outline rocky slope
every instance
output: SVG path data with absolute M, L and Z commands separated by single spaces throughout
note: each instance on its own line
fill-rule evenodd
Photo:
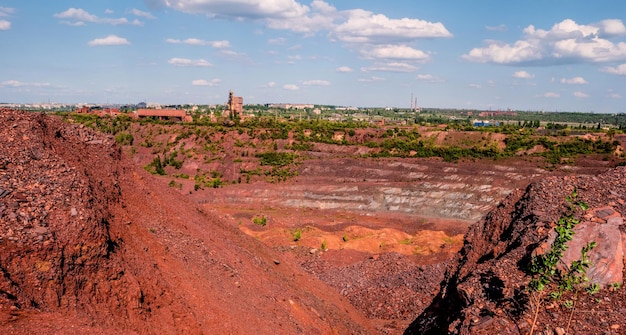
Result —
M 448 269 L 439 294 L 425 311 L 414 321 L 405 334 L 537 334 L 622 334 L 626 328 L 623 317 L 626 306 L 626 293 L 622 290 L 624 253 L 622 244 L 626 237 L 623 217 L 626 213 L 626 169 L 622 167 L 597 176 L 551 177 L 532 184 L 525 190 L 515 191 L 466 234 L 464 246 Z M 559 265 L 560 269 L 571 265 L 573 260 L 581 258 L 581 247 L 592 240 L 598 245 L 588 253 L 591 264 L 587 272 L 590 282 L 599 284 L 600 290 L 591 295 L 582 289 L 567 292 L 555 301 L 546 295 L 555 286 L 550 286 L 545 293 L 529 290 L 530 275 L 528 267 L 533 256 L 545 254 L 551 247 L 556 235 L 555 230 L 556 222 L 570 214 L 572 206 L 566 199 L 576 190 L 578 196 L 577 200 L 590 205 L 587 211 L 575 207 L 574 216 L 581 221 L 574 229 L 575 235 Z
M 4 110 L 0 115 L 0 289 L 0 329 L 11 334 L 112 334 L 127 333 L 148 334 L 253 333 L 297 334 L 370 333 L 368 321 L 345 300 L 322 283 L 290 263 L 281 261 L 281 255 L 226 224 L 220 217 L 206 212 L 160 183 L 128 161 L 110 137 L 105 137 L 80 126 L 66 124 L 50 116 Z

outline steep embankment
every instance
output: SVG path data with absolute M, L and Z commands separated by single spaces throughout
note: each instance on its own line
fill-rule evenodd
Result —
M 295 334 L 370 333 L 367 321 L 344 300 L 319 281 L 298 268 L 281 261 L 281 257 L 254 239 L 246 236 L 214 215 L 203 211 L 164 185 L 154 183 L 152 177 L 126 160 L 112 138 L 104 137 L 80 126 L 66 124 L 46 115 L 4 111 L 0 115 L 0 238 L 0 328 L 18 334 L 133 333 L 145 334 L 154 333 L 254 333 Z
M 626 169 L 622 167 L 597 176 L 550 177 L 530 185 L 527 189 L 514 192 L 478 224 L 471 227 L 465 238 L 464 246 L 448 270 L 440 292 L 429 307 L 413 323 L 405 334 L 527 334 L 538 331 L 580 334 L 622 334 L 626 326 L 623 319 L 623 312 L 626 308 L 626 292 L 622 289 L 624 253 L 622 241 L 626 238 L 623 218 L 626 213 Z M 575 207 L 574 217 L 580 219 L 580 223 L 575 226 L 573 240 L 568 242 L 569 248 L 559 263 L 559 268 L 573 267 L 573 261 L 581 259 L 581 248 L 589 242 L 596 242 L 597 246 L 588 253 L 591 264 L 586 273 L 592 283 L 600 283 L 601 290 L 590 289 L 592 295 L 582 289 L 566 292 L 556 300 L 549 298 L 547 294 L 556 288 L 552 285 L 542 292 L 528 290 L 530 278 L 528 267 L 533 256 L 545 254 L 556 237 L 555 227 L 560 218 L 566 218 Z M 589 210 L 583 211 L 566 200 L 575 190 L 578 196 L 574 201 L 581 201 L 589 205 Z

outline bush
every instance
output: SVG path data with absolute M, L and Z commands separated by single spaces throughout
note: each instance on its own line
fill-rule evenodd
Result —
M 116 141 L 119 145 L 132 145 L 134 140 L 133 135 L 129 133 L 124 132 L 120 132 L 122 133 L 118 133 L 115 137 Z
M 267 218 L 264 216 L 260 216 L 262 217 L 254 217 L 252 221 L 253 221 L 254 224 L 262 226 L 266 226 L 267 222 Z

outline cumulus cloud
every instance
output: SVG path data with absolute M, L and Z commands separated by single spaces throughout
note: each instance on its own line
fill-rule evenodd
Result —
M 264 24 L 271 29 L 288 30 L 309 36 L 324 31 L 332 41 L 339 41 L 361 53 L 366 59 L 407 60 L 421 62 L 429 60 L 429 53 L 413 48 L 411 44 L 421 39 L 448 38 L 453 36 L 441 22 L 432 22 L 415 18 L 392 18 L 361 9 L 339 10 L 323 0 L 313 0 L 307 7 L 294 0 L 238 0 L 234 1 L 216 0 L 150 0 L 152 3 L 187 13 L 203 14 L 211 18 L 215 17 L 239 20 L 253 20 Z M 271 45 L 284 45 L 286 41 L 285 37 L 267 40 Z
M 212 17 L 218 17 L 239 19 L 242 18 L 255 19 L 268 17 L 277 19 L 281 18 L 298 17 L 305 14 L 309 11 L 308 7 L 300 4 L 294 0 L 239 0 L 235 1 L 213 0 L 155 0 L 151 2 L 183 12 L 194 14 L 203 14 Z
M 175 66 L 190 67 L 210 67 L 213 65 L 207 61 L 203 59 L 194 60 L 190 59 L 182 58 L 172 58 L 167 62 L 170 64 Z
M 361 52 L 366 58 L 375 59 L 387 59 L 410 60 L 421 62 L 423 62 L 429 59 L 429 55 L 420 50 L 415 49 L 405 45 L 386 45 L 382 46 L 376 46 L 372 48 L 362 49 Z
M 11 22 L 6 20 L 0 20 L 0 30 L 9 30 L 11 27 Z
M 586 98 L 590 97 L 590 95 L 583 92 L 577 91 L 576 93 L 575 91 L 573 95 L 578 98 Z
M 425 38 L 443 38 L 452 37 L 452 35 L 441 22 L 434 23 L 423 20 L 406 18 L 398 19 L 391 19 L 386 16 L 359 9 L 355 9 L 348 12 L 349 17 L 347 21 L 339 25 L 334 29 L 333 34 L 340 41 L 352 43 L 388 43 L 393 42 L 400 43 Z
M 353 69 L 347 66 L 342 66 L 338 68 L 337 67 L 336 72 L 347 73 L 353 72 Z
M 482 87 L 482 85 L 474 83 L 470 83 L 468 86 L 468 87 L 477 89 L 481 89 Z
M 617 93 L 609 93 L 608 96 L 609 98 L 616 99 L 621 99 L 621 95 Z
M 571 78 L 563 78 L 559 81 L 563 84 L 567 84 L 580 85 L 589 83 L 584 79 L 585 78 L 580 77 L 575 77 Z
M 513 75 L 513 77 L 523 79 L 529 79 L 534 78 L 534 75 L 529 73 L 526 71 L 516 71 Z
M 614 43 L 608 39 L 618 36 L 626 35 L 626 28 L 621 20 L 612 19 L 586 25 L 577 23 L 569 18 L 553 25 L 550 30 L 537 29 L 531 24 L 523 30 L 524 38 L 513 43 L 508 43 L 497 41 L 485 41 L 487 46 L 473 49 L 462 57 L 468 61 L 486 63 L 509 64 L 540 64 L 590 62 L 604 62 L 626 60 L 626 43 L 622 42 Z
M 299 90 L 299 87 L 297 85 L 293 84 L 287 84 L 283 86 L 284 89 L 289 90 L 296 91 L 294 90 Z
M 57 18 L 62 19 L 62 23 L 73 26 L 77 26 L 84 25 L 86 22 L 102 24 L 119 25 L 126 24 L 139 25 L 143 25 L 143 22 L 136 20 L 130 21 L 126 18 L 101 18 L 95 15 L 91 14 L 83 9 L 79 8 L 70 8 L 63 12 L 52 15 Z
M 193 86 L 207 86 L 212 87 L 217 86 L 221 83 L 221 79 L 214 78 L 216 79 L 211 79 L 210 81 L 202 79 L 193 80 L 192 83 Z
M 408 73 L 417 71 L 419 68 L 413 65 L 407 63 L 399 62 L 391 62 L 387 63 L 377 63 L 371 66 L 367 67 L 362 67 L 361 70 L 363 72 L 402 72 Z
M 95 39 L 89 42 L 88 43 L 89 46 L 102 46 L 123 45 L 127 45 L 132 44 L 125 38 L 124 38 L 114 35 L 108 35 L 107 37 Z
M 328 86 L 332 84 L 329 81 L 325 80 L 310 80 L 308 81 L 304 81 L 303 80 L 302 85 L 307 86 Z
M 601 69 L 601 71 L 612 74 L 622 75 L 626 75 L 626 64 L 622 64 L 615 67 L 605 67 Z

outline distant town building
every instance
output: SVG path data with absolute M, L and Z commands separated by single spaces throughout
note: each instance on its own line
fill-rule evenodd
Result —
M 280 104 L 266 104 L 266 107 L 270 108 L 285 109 L 294 109 L 298 110 L 311 109 L 315 108 L 313 104 L 294 104 L 282 103 Z
M 173 119 L 177 120 L 181 122 L 191 122 L 192 120 L 191 116 L 187 115 L 186 110 L 168 109 L 139 109 L 134 112 L 134 117 L 139 119 L 149 117 L 155 117 L 164 120 L 169 119 Z
M 481 117 L 486 117 L 505 116 L 517 116 L 517 112 L 509 111 L 483 111 L 485 112 L 480 112 L 478 116 Z
M 227 111 L 229 115 L 229 117 L 234 118 L 241 118 L 243 113 L 243 97 L 234 96 L 234 92 L 232 90 L 229 92 L 229 96 L 227 104 Z

